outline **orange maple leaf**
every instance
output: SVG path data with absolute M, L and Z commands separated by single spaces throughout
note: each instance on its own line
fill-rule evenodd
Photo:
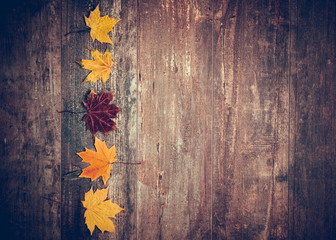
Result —
M 85 195 L 85 200 L 81 202 L 86 209 L 84 215 L 86 222 L 87 226 L 90 231 L 91 236 L 93 232 L 96 225 L 102 232 L 107 231 L 111 232 L 115 232 L 115 226 L 110 218 L 115 218 L 116 214 L 117 214 L 124 209 L 115 203 L 109 200 L 106 200 L 108 191 L 108 189 L 96 190 L 96 192 L 93 192 L 92 187 Z
M 100 15 L 99 5 L 97 5 L 96 9 L 90 13 L 89 17 L 85 17 L 85 21 L 87 26 L 91 28 L 90 35 L 94 42 L 95 38 L 96 39 L 101 42 L 109 43 L 113 43 L 111 39 L 108 35 L 108 32 L 112 31 L 116 23 L 120 21 L 120 19 L 115 19 L 110 17 L 106 15 L 102 17 Z
M 116 150 L 115 145 L 108 149 L 104 141 L 99 140 L 96 136 L 95 141 L 95 147 L 97 151 L 95 151 L 85 148 L 85 152 L 76 153 L 81 157 L 83 162 L 90 163 L 90 166 L 83 169 L 81 175 L 78 177 L 84 177 L 89 178 L 93 181 L 101 176 L 105 185 L 108 179 L 109 179 L 112 168 L 112 163 L 118 160 L 114 157 L 116 156 Z
M 112 60 L 112 55 L 110 51 L 106 50 L 104 54 L 97 50 L 92 50 L 91 54 L 94 60 L 91 60 L 83 59 L 79 62 L 82 66 L 82 68 L 86 69 L 91 71 L 87 76 L 84 81 L 85 82 L 95 82 L 99 79 L 101 78 L 103 83 L 105 83 L 108 79 L 111 73 L 111 69 L 114 64 Z

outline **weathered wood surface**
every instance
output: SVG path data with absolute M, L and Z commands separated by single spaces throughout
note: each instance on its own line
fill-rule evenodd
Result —
M 60 204 L 54 201 L 60 202 L 60 194 L 61 182 L 60 178 L 61 130 L 60 115 L 56 112 L 61 108 L 60 104 L 61 80 L 60 76 L 60 52 L 61 48 L 59 39 L 60 33 L 60 2 L 51 0 L 41 1 L 11 2 L 9 6 L 2 2 L 1 19 L 0 56 L 1 56 L 0 73 L 1 88 L 0 123 L 1 164 L 0 169 L 0 229 L 1 239 L 60 239 Z
M 138 158 L 142 164 L 138 168 L 138 220 L 137 230 L 139 239 L 211 239 L 211 207 L 212 111 L 213 102 L 212 87 L 212 6 L 211 1 L 139 1 L 139 56 L 139 145 Z
M 287 174 L 288 158 L 289 104 L 288 89 L 289 89 L 287 56 L 288 48 L 288 6 L 285 1 L 224 1 L 214 13 L 214 123 L 213 185 L 213 203 L 212 207 L 213 219 L 213 239 L 288 239 L 288 189 Z
M 137 11 L 136 1 L 104 1 L 97 2 L 89 1 L 73 1 L 63 0 L 62 5 L 62 94 L 63 109 L 75 112 L 82 112 L 84 108 L 82 102 L 89 91 L 93 90 L 98 93 L 102 90 L 112 92 L 116 98 L 112 101 L 122 109 L 117 121 L 118 130 L 105 136 L 101 134 L 97 135 L 101 140 L 105 140 L 108 146 L 116 145 L 118 161 L 132 163 L 136 162 L 137 136 L 137 104 L 136 100 L 137 90 L 137 79 L 136 75 L 137 63 L 137 41 L 136 37 Z M 136 239 L 136 165 L 114 164 L 109 182 L 104 187 L 101 179 L 92 183 L 88 179 L 78 178 L 82 168 L 87 167 L 75 153 L 83 151 L 85 147 L 93 149 L 93 138 L 90 132 L 85 130 L 84 124 L 81 120 L 84 114 L 63 114 L 62 123 L 62 200 L 63 204 L 61 216 L 62 222 L 62 239 L 91 239 L 90 233 L 85 224 L 83 216 L 84 210 L 81 203 L 84 199 L 84 194 L 92 186 L 98 189 L 109 187 L 109 197 L 126 210 L 118 215 L 118 219 L 114 221 L 116 225 L 116 233 L 100 233 L 96 230 L 91 238 L 96 239 Z M 112 75 L 107 83 L 103 85 L 100 80 L 96 83 L 82 83 L 89 71 L 81 69 L 76 62 L 82 59 L 93 59 L 89 51 L 93 49 L 99 49 L 100 51 L 111 50 L 115 64 Z M 111 36 L 114 44 L 103 44 L 96 41 L 92 42 L 88 31 L 81 32 L 86 28 L 84 18 L 99 4 L 102 15 L 108 15 L 115 18 L 122 19 L 116 26 Z
M 314 1 L 304 0 L 233 1 L 227 0 L 101 0 L 42 0 L 21 5 L 21 1 L 15 1 L 1 13 L 3 26 L 0 39 L 1 73 L 1 165 L 0 226 L 4 233 L 12 234 L 11 239 L 264 239 L 336 239 L 335 91 L 336 37 L 336 2 L 331 0 Z M 85 165 L 75 153 L 88 148 L 93 149 L 93 138 L 81 121 L 83 114 L 57 113 L 57 110 L 84 111 L 82 102 L 90 89 L 98 92 L 105 90 L 115 94 L 114 102 L 123 109 L 117 121 L 118 130 L 105 136 L 98 134 L 110 146 L 116 144 L 119 161 L 138 164 L 132 165 L 114 164 L 110 179 L 105 187 L 101 180 L 93 182 L 77 176 Z M 94 189 L 109 187 L 109 197 L 126 209 L 115 218 L 116 233 L 102 233 L 96 229 L 92 236 L 86 228 L 81 200 L 92 185 Z M 76 60 L 91 59 L 90 49 L 102 50 L 111 49 L 116 64 L 107 83 L 81 83 L 88 71 L 81 69 Z M 112 33 L 113 45 L 93 42 L 85 28 L 84 18 L 98 3 L 103 14 L 122 19 Z
M 323 1 L 293 1 L 290 6 L 291 12 L 291 43 L 289 61 L 291 88 L 290 94 L 291 140 L 291 154 L 289 166 L 290 198 L 290 239 L 336 239 L 336 153 L 335 138 L 336 134 L 335 121 L 336 114 L 335 110 L 336 88 L 336 1 Z

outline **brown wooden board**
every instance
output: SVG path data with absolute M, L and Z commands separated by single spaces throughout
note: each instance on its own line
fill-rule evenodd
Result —
M 86 100 L 87 93 L 92 90 L 98 93 L 102 91 L 112 92 L 114 96 L 113 102 L 123 109 L 117 120 L 118 130 L 105 135 L 98 133 L 97 138 L 106 141 L 108 148 L 116 144 L 118 161 L 131 164 L 114 164 L 110 179 L 104 187 L 101 179 L 92 182 L 88 179 L 78 178 L 82 168 L 87 167 L 75 153 L 84 151 L 84 148 L 94 149 L 93 144 L 94 139 L 91 133 L 85 129 L 85 124 L 81 120 L 84 113 L 77 114 L 63 113 L 62 122 L 62 221 L 62 239 L 134 239 L 136 220 L 135 210 L 136 196 L 136 165 L 130 165 L 136 161 L 137 135 L 137 103 L 136 99 L 137 89 L 136 67 L 137 61 L 136 38 L 137 10 L 136 1 L 69 1 L 62 1 L 62 96 L 63 110 L 75 112 L 85 112 L 82 101 Z M 126 210 L 119 214 L 117 220 L 113 220 L 116 225 L 116 233 L 102 233 L 96 229 L 91 237 L 84 220 L 84 209 L 81 202 L 84 198 L 84 194 L 92 187 L 98 189 L 109 187 L 109 198 Z M 90 52 L 93 48 L 102 51 L 110 48 L 115 64 L 110 78 L 105 85 L 100 80 L 96 83 L 81 83 L 90 71 L 82 69 L 77 62 L 83 59 L 92 59 Z M 107 15 L 121 20 L 110 35 L 114 43 L 113 45 L 92 41 L 85 25 L 84 16 L 88 16 L 90 11 L 94 10 L 98 3 L 102 15 Z
M 60 116 L 57 112 L 60 108 L 60 43 L 59 39 L 60 31 L 60 5 L 59 1 L 14 1 L 7 4 L 2 2 L 1 17 L 0 56 L 1 56 L 0 73 L 1 88 L 0 93 L 0 144 L 1 148 L 0 181 L 0 229 L 1 239 L 60 239 L 60 233 L 60 177 L 61 128 L 60 121 Z
M 212 103 L 212 13 L 211 4 L 207 1 L 161 1 L 151 0 L 149 1 L 139 1 L 139 27 L 138 31 L 139 39 L 138 51 L 139 67 L 139 159 L 141 163 L 138 170 L 138 186 L 137 205 L 138 217 L 137 225 L 138 239 L 209 239 L 211 235 L 211 165 Z
M 335 216 L 336 210 L 336 177 L 335 130 L 336 64 L 336 1 L 323 1 L 292 1 L 290 6 L 291 12 L 291 47 L 289 64 L 291 76 L 291 108 L 290 112 L 291 116 L 291 161 L 289 166 L 290 186 L 290 239 L 336 239 L 336 220 Z
M 90 180 L 78 177 L 82 168 L 87 165 L 81 163 L 81 159 L 75 154 L 84 150 L 84 147 L 93 148 L 93 139 L 90 132 L 86 132 L 82 120 L 83 114 L 78 114 L 62 113 L 62 162 L 61 166 L 62 186 L 61 235 L 63 239 L 88 239 L 90 234 L 85 225 L 84 218 L 84 212 L 81 201 L 84 200 L 84 193 L 88 191 L 90 187 Z M 88 1 L 62 1 L 62 31 L 61 35 L 62 43 L 62 57 L 61 61 L 62 71 L 62 111 L 66 111 L 80 112 L 84 111 L 82 103 L 86 94 L 90 87 L 81 83 L 84 79 L 87 72 L 81 69 L 76 62 L 82 59 L 90 59 L 89 48 L 90 50 L 90 37 L 88 32 L 75 33 L 85 28 L 84 15 L 88 15 L 89 11 L 94 9 L 95 6 L 91 5 Z
M 214 113 L 213 197 L 213 239 L 287 239 L 288 220 L 288 189 L 287 174 L 288 158 L 287 154 L 288 148 L 289 110 L 287 54 L 288 48 L 288 11 L 286 2 L 274 1 L 224 1 L 214 12 Z

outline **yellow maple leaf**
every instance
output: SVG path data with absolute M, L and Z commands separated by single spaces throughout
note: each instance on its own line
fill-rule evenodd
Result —
M 90 13 L 89 17 L 85 17 L 85 21 L 87 26 L 91 28 L 90 33 L 90 35 L 94 42 L 95 38 L 96 39 L 101 42 L 109 43 L 113 43 L 111 39 L 108 35 L 108 32 L 112 31 L 115 24 L 119 22 L 121 20 L 112 18 L 107 15 L 106 15 L 102 17 L 100 15 L 99 5 L 97 5 L 96 9 Z
M 108 191 L 108 189 L 96 190 L 96 192 L 93 192 L 92 187 L 85 195 L 85 200 L 81 202 L 86 209 L 84 216 L 86 220 L 86 224 L 92 236 L 93 231 L 96 225 L 102 232 L 107 231 L 111 232 L 115 232 L 115 226 L 110 218 L 115 218 L 116 214 L 117 214 L 124 209 L 115 203 L 109 200 L 106 200 Z
M 118 160 L 114 157 L 116 156 L 116 150 L 115 145 L 108 149 L 104 141 L 99 140 L 96 136 L 95 141 L 95 147 L 97 151 L 95 151 L 85 148 L 85 152 L 76 153 L 81 157 L 83 162 L 90 163 L 90 166 L 83 169 L 81 175 L 78 177 L 84 177 L 89 178 L 93 181 L 101 176 L 105 185 L 108 179 L 109 179 L 112 168 L 112 163 Z
M 93 50 L 92 49 L 91 54 L 94 60 L 91 60 L 83 59 L 79 62 L 82 66 L 82 68 L 87 69 L 92 71 L 87 75 L 87 76 L 84 81 L 89 82 L 95 82 L 99 79 L 101 78 L 103 83 L 105 83 L 108 79 L 111 73 L 111 69 L 114 63 L 112 60 L 112 55 L 110 51 L 106 50 L 104 54 L 103 54 L 97 50 Z

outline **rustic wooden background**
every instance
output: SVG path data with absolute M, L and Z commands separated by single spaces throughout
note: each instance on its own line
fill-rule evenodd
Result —
M 1 90 L 0 121 L 0 229 L 1 239 L 137 239 L 141 240 L 174 239 L 336 239 L 336 167 L 335 140 L 336 130 L 335 111 L 336 101 L 336 0 L 120 0 L 10 0 L 1 4 L 0 69 Z M 110 198 L 126 209 L 114 220 L 117 229 L 116 233 L 102 233 L 96 229 L 92 237 L 85 225 L 81 201 L 91 185 L 90 180 L 77 177 L 84 165 L 75 153 L 83 151 L 84 147 L 93 148 L 93 139 L 81 120 L 83 114 L 57 113 L 61 110 L 80 112 L 84 110 L 82 102 L 90 89 L 112 91 L 115 95 L 115 102 L 123 109 L 117 121 L 118 130 L 106 136 L 97 134 L 109 144 L 117 146 L 118 159 L 135 165 L 115 164 L 108 185 Z M 76 61 L 90 58 L 90 48 L 103 50 L 111 48 L 116 64 L 108 84 L 81 83 L 88 71 L 81 69 Z M 111 45 L 92 42 L 85 28 L 84 17 L 99 4 L 103 14 L 122 19 L 111 35 L 115 43 Z M 107 187 L 99 180 L 93 183 L 95 188 Z

